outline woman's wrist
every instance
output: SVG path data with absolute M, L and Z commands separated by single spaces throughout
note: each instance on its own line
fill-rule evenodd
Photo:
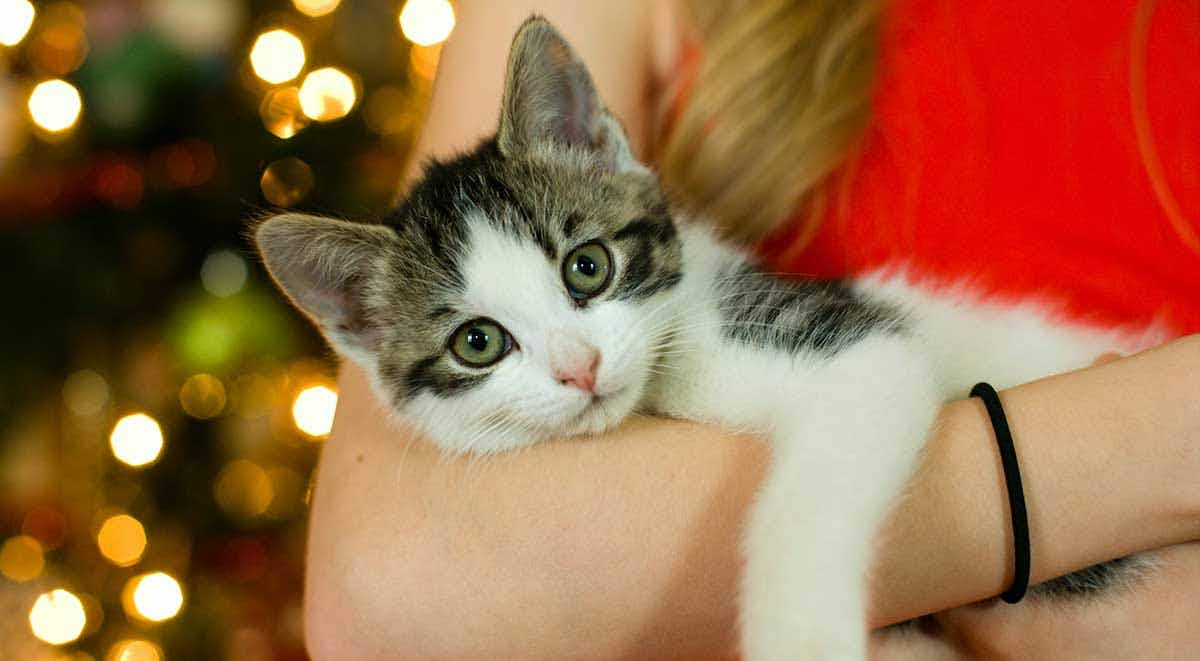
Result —
M 1033 558 L 1031 582 L 1039 582 L 1120 556 L 1200 538 L 1200 479 L 1200 440 L 1196 435 L 1200 411 L 1197 384 L 1200 362 L 1200 338 L 1187 338 L 1110 364 L 1028 383 L 1002 392 L 1025 483 Z M 985 408 L 977 398 L 950 402 L 944 407 L 907 495 L 884 525 L 874 574 L 871 623 L 880 626 L 1002 592 L 1012 581 L 1013 545 L 1003 471 Z

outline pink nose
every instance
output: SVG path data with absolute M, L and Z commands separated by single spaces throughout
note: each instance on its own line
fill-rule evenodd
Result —
M 555 367 L 554 374 L 561 384 L 574 386 L 588 393 L 594 393 L 596 373 L 600 358 L 600 353 L 594 350 L 590 350 L 580 356 L 578 360 L 565 367 Z

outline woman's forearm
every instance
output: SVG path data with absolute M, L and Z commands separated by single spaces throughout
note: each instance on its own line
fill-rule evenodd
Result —
M 1036 583 L 1119 556 L 1200 538 L 1200 481 L 1188 476 L 1200 467 L 1200 340 L 1197 336 L 1099 367 L 1041 380 L 1004 391 L 1002 396 L 1017 448 L 1029 514 L 1032 560 L 1031 582 Z M 882 534 L 876 565 L 872 621 L 882 625 L 998 594 L 1011 583 L 1013 565 L 1011 527 L 1002 470 L 991 427 L 981 402 L 973 399 L 948 403 L 927 445 L 925 459 L 911 483 L 908 497 L 895 509 Z
M 307 609 L 313 653 L 371 658 L 402 656 L 477 658 L 697 658 L 733 648 L 736 606 L 739 528 L 765 466 L 765 447 L 747 438 L 680 421 L 635 420 L 605 437 L 560 442 L 487 459 L 445 458 L 405 432 L 388 428 L 357 370 L 347 370 L 342 379 L 343 404 L 323 455 L 313 508 Z M 1194 366 L 1200 363 L 1200 342 L 1194 338 L 1106 366 L 1027 384 L 1003 393 L 1025 475 L 1033 550 L 1033 581 L 1043 580 L 1112 557 L 1200 537 L 1200 486 L 1194 478 L 1200 460 L 1195 421 L 1199 419 Z M 884 527 L 870 599 L 873 624 L 881 625 L 998 594 L 1011 578 L 1011 544 L 1001 472 L 990 428 L 979 405 L 966 400 L 946 406 L 910 490 Z
M 306 632 L 315 658 L 522 658 L 695 658 L 732 645 L 736 603 L 738 529 L 766 457 L 754 440 L 690 423 L 637 418 L 601 438 L 552 443 L 486 459 L 446 458 L 405 432 L 382 427 L 381 413 L 357 371 L 347 369 L 341 380 L 342 398 L 334 430 L 323 451 L 313 503 L 306 596 Z

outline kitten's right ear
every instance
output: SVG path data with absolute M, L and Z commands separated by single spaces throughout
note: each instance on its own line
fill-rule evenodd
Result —
M 384 268 L 382 258 L 396 242 L 396 234 L 386 226 L 355 223 L 287 212 L 270 218 L 255 228 L 254 239 L 269 273 L 294 304 L 311 318 L 336 349 L 353 358 L 361 358 L 378 348 L 378 330 L 372 326 L 365 307 L 366 286 L 374 270 Z
M 590 156 L 594 163 L 607 170 L 618 172 L 646 172 L 646 168 L 633 156 L 623 128 L 605 107 L 597 92 L 587 68 L 562 35 L 543 17 L 533 16 L 522 24 L 515 35 L 508 59 L 504 95 L 497 138 L 501 154 L 511 157 L 551 145 L 578 150 Z

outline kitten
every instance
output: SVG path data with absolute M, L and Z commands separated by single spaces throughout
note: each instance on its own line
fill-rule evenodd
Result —
M 897 276 L 821 282 L 778 279 L 762 272 L 744 252 L 719 240 L 703 224 L 676 216 L 653 173 L 633 157 L 622 128 L 600 101 L 585 67 L 550 24 L 536 16 L 521 26 L 512 46 L 498 132 L 473 151 L 446 162 L 432 162 L 404 201 L 380 224 L 352 223 L 288 213 L 269 219 L 257 228 L 257 243 L 270 273 L 295 304 L 309 315 L 339 353 L 362 366 L 394 412 L 449 452 L 486 455 L 568 435 L 602 432 L 638 410 L 760 432 L 769 438 L 773 459 L 744 534 L 746 565 L 741 597 L 743 654 L 753 661 L 802 658 L 861 659 L 865 656 L 864 581 L 874 532 L 907 481 L 941 403 L 985 378 L 1001 388 L 1086 365 L 1104 351 L 1138 349 L 1138 338 L 1047 322 L 1032 305 L 987 305 L 924 292 Z

